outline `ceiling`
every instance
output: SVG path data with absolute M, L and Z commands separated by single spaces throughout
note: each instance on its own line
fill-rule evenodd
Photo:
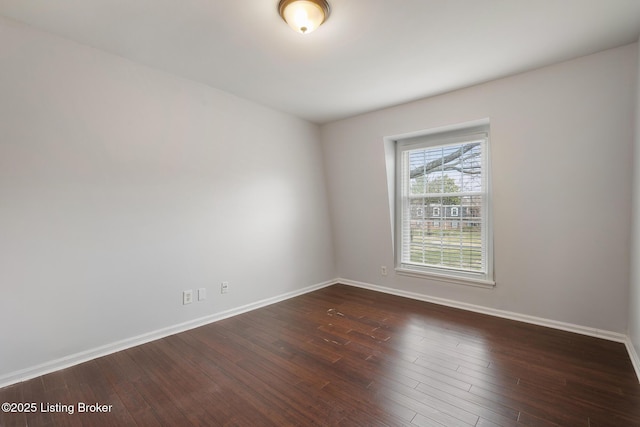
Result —
M 637 41 L 640 33 L 640 0 L 329 0 L 332 10 L 329 20 L 314 33 L 303 35 L 293 32 L 279 17 L 275 0 L 0 0 L 0 14 L 44 30 L 216 88 L 316 123 L 323 123 L 449 91 Z

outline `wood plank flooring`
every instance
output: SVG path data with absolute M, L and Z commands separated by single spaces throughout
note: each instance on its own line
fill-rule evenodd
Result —
M 623 344 L 593 338 L 340 285 L 327 288 L 212 324 L 1 389 L 0 402 L 35 402 L 39 409 L 34 413 L 0 413 L 0 426 L 420 426 L 430 427 L 557 426 L 611 427 L 640 426 L 640 387 Z M 112 405 L 110 413 L 78 412 L 78 402 Z M 56 404 L 72 406 L 75 413 L 55 412 Z M 53 407 L 54 411 L 42 412 L 40 406 Z

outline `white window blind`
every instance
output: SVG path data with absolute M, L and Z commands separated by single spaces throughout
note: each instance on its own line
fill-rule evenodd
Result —
M 488 186 L 488 129 L 483 128 L 402 140 L 397 142 L 398 174 L 398 249 L 398 269 L 474 280 L 486 284 L 493 284 L 492 280 Z

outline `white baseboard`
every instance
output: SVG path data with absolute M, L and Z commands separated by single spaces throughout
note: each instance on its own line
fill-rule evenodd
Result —
M 10 373 L 0 377 L 0 388 L 24 381 L 101 357 L 172 335 L 257 309 L 323 288 L 338 283 L 332 280 L 262 300 L 179 324 L 157 330 L 84 351 L 38 365 Z
M 409 298 L 465 310 L 523 322 L 576 333 L 622 343 L 626 341 L 626 335 L 609 331 L 562 322 L 528 315 L 460 302 L 391 288 L 345 279 L 338 279 L 335 283 L 342 283 L 348 285 Z
M 640 358 L 630 338 L 626 337 L 625 344 L 631 360 L 633 366 L 637 376 L 640 382 Z

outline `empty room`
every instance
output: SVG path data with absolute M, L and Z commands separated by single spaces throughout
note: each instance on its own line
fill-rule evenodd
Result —
M 640 427 L 640 0 L 241 0 L 0 0 L 0 426 L 545 426 Z

